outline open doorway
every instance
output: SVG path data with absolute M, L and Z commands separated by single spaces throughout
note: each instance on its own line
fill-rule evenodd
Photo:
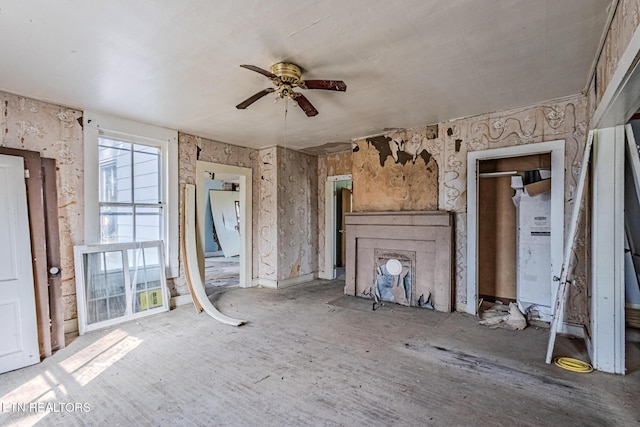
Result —
M 245 287 L 251 286 L 251 237 L 252 233 L 251 204 L 252 169 L 198 161 L 196 169 L 197 180 L 196 185 L 196 205 L 198 264 L 207 295 L 218 293 L 226 288 L 238 286 Z
M 240 182 L 239 175 L 218 173 L 213 173 L 210 177 L 205 179 L 203 195 L 204 199 L 204 223 L 202 229 L 203 236 L 204 266 L 203 282 L 208 293 L 218 288 L 239 286 L 240 261 L 239 257 L 240 253 Z
M 340 279 L 344 279 L 345 275 L 346 239 L 345 214 L 351 212 L 352 198 L 352 182 L 349 178 L 348 180 L 335 181 L 335 187 L 334 196 L 336 201 L 335 205 L 335 222 L 336 226 L 335 233 L 336 238 L 334 251 L 336 260 L 335 264 L 336 268 L 336 278 Z
M 512 302 L 517 304 L 520 311 L 531 320 L 551 321 L 551 307 L 552 284 L 549 276 L 551 269 L 551 166 L 551 155 L 546 153 L 515 157 L 481 160 L 478 165 L 478 277 L 478 292 L 481 310 L 495 307 L 496 303 L 505 307 Z
M 332 279 L 339 278 L 344 279 L 345 275 L 346 241 L 346 229 L 344 225 L 344 220 L 345 214 L 352 211 L 351 200 L 352 202 L 352 179 L 351 175 L 341 175 L 337 176 L 328 176 L 325 185 L 325 238 L 324 265 L 319 275 L 323 279 Z
M 468 258 L 467 299 L 466 312 L 476 315 L 483 295 L 499 299 L 516 300 L 523 310 L 531 309 L 533 315 L 545 319 L 545 302 L 555 301 L 557 285 L 553 280 L 553 276 L 559 276 L 564 245 L 564 142 L 560 140 L 472 152 L 468 154 L 467 184 L 468 196 L 468 212 L 467 221 L 468 233 L 467 254 Z M 526 170 L 537 170 L 535 181 L 542 178 L 543 172 L 549 169 L 552 183 L 559 183 L 550 186 L 548 215 L 534 215 L 532 222 L 539 221 L 536 216 L 548 216 L 540 230 L 527 226 L 528 237 L 536 236 L 540 233 L 549 234 L 548 245 L 548 265 L 542 267 L 534 284 L 518 288 L 517 281 L 524 282 L 527 277 L 518 277 L 520 273 L 517 268 L 519 246 L 518 235 L 518 211 L 511 197 L 527 193 L 524 188 Z M 512 188 L 512 178 L 521 177 L 522 185 L 518 192 Z M 537 298 L 543 298 L 545 301 L 530 301 L 531 295 L 545 289 Z M 502 195 L 496 199 L 498 189 Z M 512 224 L 504 227 L 503 222 Z M 551 314 L 551 306 L 547 311 Z

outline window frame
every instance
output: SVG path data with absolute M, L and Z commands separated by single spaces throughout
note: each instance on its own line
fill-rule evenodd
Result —
M 78 303 L 78 320 L 79 336 L 87 332 L 122 323 L 126 321 L 144 317 L 169 310 L 169 304 L 170 294 L 168 290 L 166 280 L 162 241 L 146 241 L 142 242 L 135 242 L 74 246 L 74 257 L 76 277 L 76 291 Z M 121 253 L 124 294 L 120 295 L 125 297 L 125 310 L 121 315 L 89 323 L 89 311 L 88 307 L 90 290 L 95 285 L 88 275 L 87 255 L 114 253 Z M 149 290 L 145 279 L 145 287 L 144 291 L 138 291 L 137 286 L 140 282 L 132 281 L 131 273 L 139 267 L 137 263 L 132 267 L 129 257 L 129 250 L 142 251 L 149 249 L 157 249 L 159 257 L 160 275 L 160 287 Z M 138 311 L 134 310 L 136 294 L 157 290 L 161 291 L 162 303 L 158 306 L 146 308 Z M 114 296 L 107 295 L 96 299 L 108 300 Z
M 161 146 L 155 143 L 143 143 L 139 140 L 133 141 L 128 138 L 117 137 L 112 135 L 111 132 L 101 132 L 99 135 L 99 146 L 98 150 L 100 153 L 100 147 L 109 148 L 104 146 L 100 146 L 100 138 L 104 138 L 113 141 L 129 145 L 128 155 L 131 161 L 129 166 L 130 174 L 128 178 L 131 188 L 130 200 L 128 202 L 114 201 L 107 202 L 100 200 L 100 195 L 103 189 L 103 166 L 99 158 L 99 166 L 100 170 L 99 177 L 99 215 L 102 216 L 102 207 L 126 208 L 130 208 L 132 215 L 132 231 L 133 241 L 146 241 L 137 239 L 137 209 L 156 208 L 160 210 L 162 224 L 164 224 L 164 218 L 166 214 L 166 200 L 163 196 L 163 192 L 165 184 L 163 180 L 164 173 L 162 169 L 162 164 L 164 153 Z M 158 180 L 157 185 L 159 189 L 158 196 L 155 203 L 138 201 L 136 197 L 137 192 L 135 175 L 136 167 L 135 158 L 136 146 L 151 147 L 159 151 L 158 158 Z M 165 234 L 164 227 L 160 226 L 159 236 L 150 240 L 163 239 Z M 108 163 L 117 167 L 117 163 L 111 158 Z M 102 228 L 101 230 L 101 243 L 105 244 L 117 242 L 102 241 Z
M 85 111 L 83 116 L 84 150 L 84 202 L 84 244 L 101 244 L 100 227 L 100 214 L 99 189 L 100 182 L 99 153 L 99 137 L 103 136 L 136 144 L 156 146 L 161 150 L 161 202 L 164 206 L 163 213 L 163 223 L 161 234 L 165 249 L 165 266 L 167 278 L 175 278 L 179 276 L 178 252 L 179 248 L 178 231 L 178 131 L 109 116 Z

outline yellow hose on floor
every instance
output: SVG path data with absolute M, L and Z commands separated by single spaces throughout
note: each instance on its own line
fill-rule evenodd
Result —
M 593 372 L 593 367 L 588 363 L 574 358 L 566 357 L 558 357 L 554 359 L 554 364 L 562 368 L 573 372 L 584 373 Z

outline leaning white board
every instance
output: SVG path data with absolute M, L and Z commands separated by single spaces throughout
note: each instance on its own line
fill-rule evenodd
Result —
M 196 242 L 195 191 L 195 186 L 192 184 L 186 184 L 184 192 L 185 239 L 186 277 L 191 282 L 192 297 L 197 307 L 198 303 L 206 313 L 216 320 L 228 325 L 239 326 L 247 322 L 246 320 L 240 320 L 232 318 L 221 313 L 214 307 L 206 294 L 204 286 L 199 273 Z

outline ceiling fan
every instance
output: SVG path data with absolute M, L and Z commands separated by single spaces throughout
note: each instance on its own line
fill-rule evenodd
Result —
M 280 98 L 290 98 L 296 102 L 309 118 L 319 114 L 315 108 L 303 94 L 294 91 L 293 88 L 308 89 L 317 89 L 337 91 L 346 91 L 346 84 L 340 80 L 301 80 L 300 78 L 302 73 L 300 67 L 291 63 L 280 62 L 273 65 L 270 72 L 259 67 L 251 65 L 239 65 L 242 67 L 259 73 L 269 78 L 277 88 L 267 88 L 253 95 L 236 106 L 239 109 L 245 109 L 258 100 L 270 93 L 276 92 L 276 95 Z

